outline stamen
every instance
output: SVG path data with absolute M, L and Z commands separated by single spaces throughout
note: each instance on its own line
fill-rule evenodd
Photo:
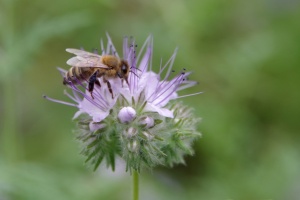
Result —
M 62 76 L 63 77 L 65 77 L 65 75 L 67 71 L 66 70 L 59 67 L 57 67 L 57 68 Z
M 95 88 L 93 91 L 93 96 L 97 98 L 96 99 L 100 100 L 99 101 L 99 103 L 101 103 L 103 108 L 109 105 L 106 101 L 102 96 L 99 91 Z M 84 90 L 88 91 L 88 89 L 80 80 L 75 77 L 77 84 L 81 86 L 81 88 L 82 86 Z M 80 95 L 82 91 L 80 90 L 73 84 L 75 88 L 76 88 L 80 91 Z M 94 101 L 93 97 L 92 100 Z M 86 81 L 88 82 L 87 79 Z M 97 92 L 94 92 L 95 91 Z
M 82 101 L 82 98 L 79 97 L 79 93 L 74 90 L 72 90 L 74 96 L 77 101 L 80 102 Z
M 147 45 L 148 47 L 152 45 L 150 44 L 153 42 L 150 42 L 154 39 L 153 38 L 151 34 L 146 40 L 142 46 L 137 57 L 137 61 L 138 59 L 139 61 L 142 54 L 143 52 L 144 54 L 144 50 Z
M 123 40 L 123 57 L 126 58 L 127 58 L 129 52 L 128 49 L 128 38 L 126 35 Z
M 172 70 L 168 77 L 166 77 L 163 79 L 164 80 L 160 82 L 157 87 L 157 90 L 160 90 L 161 86 L 166 82 L 167 82 L 167 81 L 169 78 L 172 72 L 173 74 L 175 71 L 176 70 Z
M 76 99 L 65 90 L 64 89 L 64 94 L 74 101 L 74 102 L 79 103 L 77 99 Z
M 198 82 L 194 81 L 185 81 L 184 80 L 183 85 L 180 86 L 177 90 L 177 91 L 181 91 L 182 90 L 193 86 L 198 84 Z
M 162 71 L 162 59 L 161 57 L 160 64 L 159 72 Z
M 105 55 L 105 52 L 103 40 L 101 38 L 100 43 L 102 55 Z
M 132 71 L 129 72 L 132 73 L 137 77 L 140 78 L 137 74 Z
M 146 71 L 148 71 L 148 67 L 150 63 L 150 59 L 152 54 L 152 48 L 150 47 L 148 47 L 147 51 L 146 51 L 144 56 L 140 62 L 139 67 L 139 68 L 142 72 L 143 74 Z
M 161 74 L 165 69 L 168 65 L 168 70 L 166 74 L 165 78 L 169 76 L 169 74 L 172 69 L 173 63 L 174 63 L 178 48 L 177 50 L 177 47 L 174 51 L 173 55 L 171 57 L 160 71 L 159 74 L 160 76 Z
M 131 41 L 131 44 L 129 48 L 129 54 L 127 58 L 129 59 L 127 60 L 132 62 L 128 64 L 131 66 L 131 68 L 129 68 L 134 70 L 129 70 L 132 72 L 136 74 L 136 56 L 134 46 L 135 46 L 134 41 Z M 129 89 L 131 93 L 132 95 L 133 93 L 136 89 L 137 87 L 138 89 L 138 78 L 135 76 L 129 76 L 129 80 L 131 81 L 128 81 L 132 84 L 129 85 Z
M 184 74 L 182 74 L 180 75 L 168 82 L 167 83 L 166 85 L 162 86 L 164 81 L 163 81 L 157 86 L 156 90 L 152 93 L 148 99 L 149 102 L 153 102 L 153 101 L 158 98 L 164 93 L 171 88 L 171 86 L 175 84 L 178 80 L 179 79 L 181 79 Z M 151 98 L 152 97 L 153 97 L 152 99 L 154 100 L 150 100 Z M 182 82 L 178 83 L 179 84 Z
M 113 43 L 108 33 L 106 33 L 108 40 L 107 54 L 108 52 L 109 54 L 111 49 L 111 52 L 115 52 L 115 56 L 119 57 L 119 56 L 115 47 L 113 44 Z
M 53 102 L 62 104 L 70 106 L 77 107 L 78 109 L 78 105 L 71 103 L 59 100 L 51 98 L 45 95 L 43 95 L 43 99 L 44 98 L 48 100 Z
M 76 91 L 80 94 L 87 100 L 91 103 L 93 104 L 97 107 L 103 110 L 104 111 L 105 111 L 105 107 L 104 107 L 100 105 L 95 101 L 88 95 L 87 95 L 76 87 L 75 85 L 71 85 L 72 89 Z
M 196 95 L 204 93 L 202 92 L 196 92 L 198 93 L 187 94 L 189 95 L 184 95 L 174 98 L 176 99 L 183 98 L 191 96 L 195 96 Z
M 95 105 L 99 107 L 103 110 L 108 104 L 101 96 L 102 95 L 97 96 L 99 95 L 93 95 L 97 97 L 98 97 L 99 102 L 100 104 L 96 103 L 93 98 L 92 100 L 90 97 L 91 96 L 86 95 L 86 94 L 76 87 L 76 85 L 71 82 L 70 84 L 71 88 L 80 94 L 89 101 Z M 84 85 L 83 85 L 81 81 L 75 77 L 77 84 L 81 86 L 87 91 L 89 89 Z M 103 105 L 100 105 L 101 103 Z M 101 101 L 102 100 L 104 101 Z
M 153 55 L 153 39 L 152 37 L 151 44 L 148 46 L 151 48 L 150 61 L 149 66 L 150 64 L 150 71 L 152 71 L 152 67 Z
M 167 95 L 166 96 L 164 99 L 154 105 L 157 105 L 164 101 L 171 95 L 176 91 L 179 86 L 184 80 L 185 79 L 181 79 L 181 81 L 179 78 L 185 74 L 183 72 L 177 79 L 170 81 L 170 83 L 174 80 L 175 83 L 174 84 L 170 84 L 170 86 L 162 92 L 161 93 L 161 94 L 156 97 L 156 99 L 160 97 L 161 95 L 165 93 L 170 89 L 172 85 L 175 85 L 175 87 L 167 93 L 170 93 Z M 177 80 L 179 79 L 179 81 Z M 177 85 L 176 83 L 177 81 Z

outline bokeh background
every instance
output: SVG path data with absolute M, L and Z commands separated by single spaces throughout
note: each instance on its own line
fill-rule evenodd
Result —
M 166 61 L 171 55 L 175 48 L 180 47 L 174 66 L 178 71 L 184 67 L 193 72 L 191 79 L 199 81 L 199 85 L 181 94 L 205 91 L 200 95 L 183 99 L 184 103 L 194 107 L 196 116 L 204 118 L 198 128 L 204 136 L 194 144 L 195 156 L 186 158 L 186 165 L 178 165 L 171 169 L 161 167 L 153 170 L 142 172 L 140 185 L 141 199 L 186 199 L 225 200 L 300 199 L 300 153 L 299 149 L 300 111 L 300 2 L 296 0 L 258 0 L 250 1 L 228 0 L 164 0 L 142 1 L 92 0 L 88 1 L 72 0 L 54 0 L 50 1 L 36 0 L 0 0 L 0 171 L 0 200 L 62 200 L 131 199 L 131 178 L 121 165 L 114 174 L 103 166 L 96 172 L 83 164 L 84 158 L 79 155 L 80 148 L 73 131 L 75 124 L 71 119 L 76 109 L 44 100 L 41 95 L 46 94 L 57 99 L 68 100 L 63 94 L 62 78 L 55 67 L 67 68 L 65 61 L 71 56 L 64 50 L 69 47 L 76 48 L 84 47 L 87 51 L 98 47 L 100 38 L 105 38 L 106 31 L 110 34 L 117 48 L 121 51 L 123 35 L 134 36 L 140 46 L 151 32 L 154 37 L 154 66 L 159 64 L 161 58 Z

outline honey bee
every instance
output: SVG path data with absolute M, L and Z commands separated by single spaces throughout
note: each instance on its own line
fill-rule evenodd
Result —
M 88 81 L 88 90 L 91 94 L 91 96 L 94 100 L 93 93 L 94 85 L 102 86 L 97 78 L 103 77 L 103 82 L 107 84 L 108 89 L 114 99 L 113 91 L 110 84 L 109 79 L 115 78 L 119 78 L 123 81 L 124 79 L 128 85 L 128 77 L 130 69 L 128 62 L 113 55 L 100 55 L 84 51 L 84 50 L 75 49 L 67 48 L 66 51 L 77 56 L 70 58 L 66 63 L 72 67 L 66 72 L 63 81 L 63 85 L 70 84 L 78 84 L 82 81 Z

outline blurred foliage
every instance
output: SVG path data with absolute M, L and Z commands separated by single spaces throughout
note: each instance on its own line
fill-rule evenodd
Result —
M 95 173 L 83 165 L 83 158 L 79 156 L 79 148 L 72 132 L 75 126 L 71 119 L 75 109 L 43 100 L 43 94 L 60 99 L 67 99 L 63 94 L 64 87 L 56 66 L 67 68 L 65 62 L 70 56 L 64 50 L 69 47 L 76 48 L 83 47 L 88 50 L 99 47 L 100 37 L 105 38 L 106 31 L 110 34 L 117 48 L 121 50 L 123 35 L 133 35 L 140 45 L 151 32 L 154 37 L 154 66 L 158 65 L 161 57 L 165 62 L 178 45 L 179 51 L 174 67 L 179 70 L 184 67 L 194 72 L 191 78 L 200 82 L 199 87 L 192 88 L 184 93 L 204 91 L 204 94 L 183 99 L 184 103 L 193 106 L 197 116 L 204 118 L 198 129 L 203 133 L 203 138 L 195 143 L 196 155 L 187 159 L 186 166 L 177 166 L 171 169 L 160 168 L 150 172 L 142 172 L 140 188 L 142 199 L 299 199 L 300 157 L 299 144 L 300 94 L 299 90 L 300 60 L 300 2 L 295 0 L 231 1 L 213 0 L 168 0 L 164 1 L 106 0 L 74 1 L 0 0 L 0 7 L 0 160 L 0 199 L 130 199 L 130 174 L 124 175 L 122 165 L 119 172 L 113 173 L 102 169 Z

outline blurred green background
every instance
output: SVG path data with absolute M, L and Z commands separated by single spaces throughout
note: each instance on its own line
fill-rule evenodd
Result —
M 201 82 L 198 86 L 188 90 L 183 94 L 204 91 L 204 94 L 183 99 L 184 103 L 195 108 L 195 114 L 203 119 L 199 127 L 204 136 L 194 144 L 195 156 L 186 158 L 186 165 L 180 165 L 170 169 L 161 167 L 141 174 L 141 199 L 198 199 L 242 200 L 267 199 L 300 199 L 300 153 L 299 149 L 300 89 L 300 3 L 296 0 L 258 0 L 250 1 L 228 0 L 191 0 L 141 1 L 93 0 L 89 1 L 71 0 L 60 1 L 20 0 L 0 0 L 0 178 L 0 200 L 46 200 L 85 199 L 89 200 L 110 199 L 131 199 L 131 176 L 121 168 L 113 173 L 103 167 L 94 173 L 91 168 L 84 166 L 84 158 L 79 155 L 80 148 L 72 131 L 76 126 L 71 120 L 76 109 L 44 100 L 41 95 L 46 94 L 57 99 L 68 100 L 63 94 L 62 78 L 55 67 L 67 68 L 65 62 L 70 56 L 64 49 L 84 47 L 87 51 L 98 47 L 100 38 L 105 39 L 105 31 L 110 34 L 120 53 L 122 49 L 122 39 L 124 35 L 134 36 L 140 46 L 151 32 L 154 37 L 154 67 L 158 65 L 161 58 L 166 61 L 178 45 L 179 51 L 174 66 L 177 71 L 184 67 L 193 71 L 191 79 Z

